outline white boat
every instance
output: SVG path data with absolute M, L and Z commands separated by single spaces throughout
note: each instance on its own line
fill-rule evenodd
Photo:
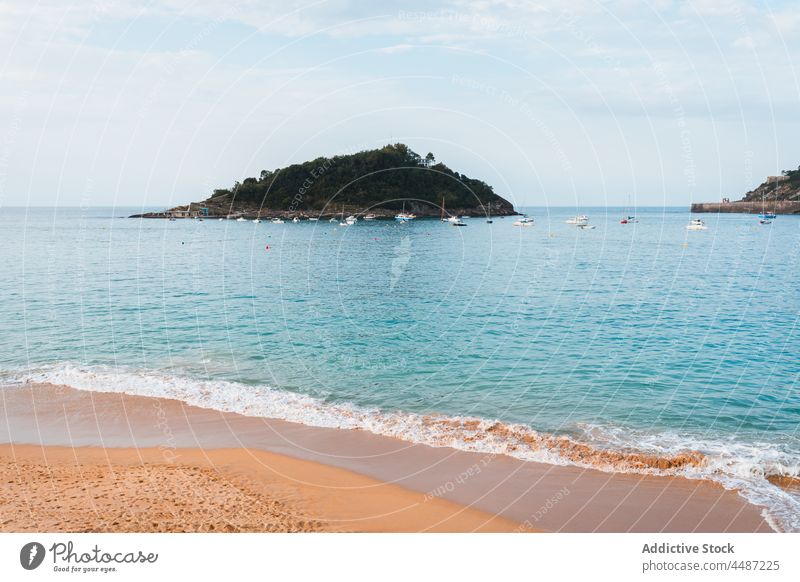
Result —
M 576 225 L 580 230 L 592 230 L 596 228 L 596 226 L 594 225 L 589 225 L 588 223 L 585 223 Z
M 703 220 L 699 219 L 692 219 L 686 227 L 687 230 L 707 230 L 708 227 L 705 224 Z
M 348 225 L 354 225 L 357 221 L 358 219 L 354 216 L 350 215 L 352 216 L 348 216 L 345 220 L 345 223 Z
M 261 222 L 260 218 L 254 218 L 252 222 L 256 224 L 262 223 Z
M 524 227 L 530 227 L 534 226 L 534 219 L 526 216 L 524 216 L 524 217 L 518 220 L 513 223 L 513 226 Z
M 461 220 L 459 218 L 455 216 L 452 216 L 447 218 L 446 217 L 445 222 L 453 223 L 458 222 Z
M 406 222 L 414 219 L 417 217 L 414 214 L 405 212 L 405 203 L 403 203 L 403 208 L 402 212 L 398 214 L 394 217 L 396 221 L 402 222 Z
M 244 222 L 246 219 L 243 217 L 239 217 L 238 219 L 237 217 L 237 222 Z
M 584 215 L 578 215 L 567 220 L 565 224 L 579 225 L 586 224 L 589 220 L 588 216 Z
M 760 224 L 772 224 L 772 221 L 777 218 L 776 213 L 766 211 L 765 205 L 765 201 L 766 193 L 762 194 L 762 211 L 758 216 Z M 775 198 L 777 201 L 777 181 L 776 186 Z
M 298 223 L 301 221 L 296 217 L 295 216 L 292 220 L 292 223 Z
M 373 214 L 366 214 L 368 215 L 364 216 L 364 220 L 375 220 L 376 218 L 377 217 Z
M 458 219 L 453 222 L 451 222 L 451 225 L 457 227 L 462 227 L 467 226 L 467 224 L 459 219 Z
M 329 219 L 329 223 L 335 223 L 339 221 L 334 217 L 331 217 L 333 218 Z
M 284 224 L 284 221 L 280 218 L 273 218 L 271 222 L 274 224 Z
M 316 217 L 311 217 L 307 219 L 310 221 L 316 221 L 320 220 Z

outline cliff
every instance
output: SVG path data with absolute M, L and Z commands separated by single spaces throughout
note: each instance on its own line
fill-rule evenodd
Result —
M 516 214 L 512 204 L 498 195 L 485 182 L 465 176 L 436 161 L 430 152 L 424 159 L 404 144 L 392 144 L 379 149 L 328 158 L 322 157 L 307 162 L 273 170 L 263 170 L 258 177 L 251 177 L 226 189 L 216 189 L 208 199 L 158 213 L 150 213 L 133 217 L 159 218 L 199 214 L 211 216 L 278 217 L 288 218 L 310 216 L 321 217 L 338 215 L 343 212 L 348 215 L 374 214 L 379 218 L 389 218 L 404 208 L 420 217 L 440 215 L 442 201 L 448 214 L 475 216 Z
M 784 171 L 781 176 L 774 176 L 770 177 L 756 188 L 746 193 L 742 199 L 734 202 L 725 201 L 718 203 L 694 203 L 691 208 L 691 212 L 756 213 L 760 213 L 764 210 L 780 214 L 800 214 L 800 167 L 796 170 Z

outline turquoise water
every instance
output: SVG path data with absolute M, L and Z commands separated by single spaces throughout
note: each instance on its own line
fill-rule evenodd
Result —
M 583 208 L 596 230 L 580 230 L 564 223 L 576 209 L 533 208 L 534 228 L 513 227 L 513 219 L 469 219 L 465 229 L 423 219 L 407 224 L 361 221 L 349 229 L 326 221 L 279 225 L 245 222 L 136 220 L 120 218 L 143 209 L 0 209 L 2 277 L 0 281 L 0 369 L 5 382 L 55 381 L 86 389 L 119 389 L 140 393 L 169 394 L 203 405 L 325 425 L 355 426 L 424 442 L 469 448 L 461 433 L 432 435 L 419 419 L 432 414 L 503 421 L 542 434 L 565 435 L 603 449 L 635 450 L 665 455 L 695 449 L 710 456 L 708 466 L 691 471 L 743 490 L 753 502 L 767 503 L 781 529 L 800 529 L 798 500 L 764 480 L 767 475 L 797 476 L 800 453 L 800 329 L 800 217 L 781 216 L 771 225 L 759 225 L 754 215 L 703 215 L 710 229 L 691 233 L 684 228 L 690 217 L 685 209 L 639 209 L 637 224 L 619 225 L 622 209 Z M 536 460 L 567 462 L 542 450 Z M 482 444 L 508 452 L 495 439 Z

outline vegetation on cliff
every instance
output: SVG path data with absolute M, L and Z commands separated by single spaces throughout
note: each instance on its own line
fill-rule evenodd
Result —
M 795 170 L 784 170 L 780 178 L 767 180 L 746 194 L 741 201 L 746 202 L 755 202 L 763 200 L 770 201 L 800 201 L 800 166 Z
M 443 199 L 447 211 L 481 212 L 490 207 L 492 214 L 513 214 L 515 209 L 508 201 L 495 194 L 491 186 L 480 180 L 467 177 L 436 161 L 431 152 L 423 158 L 405 145 L 398 143 L 378 149 L 328 158 L 321 157 L 311 161 L 273 170 L 263 170 L 258 177 L 248 178 L 230 188 L 215 190 L 212 196 L 199 204 L 209 208 L 215 214 L 239 212 L 270 211 L 277 213 L 308 213 L 333 212 L 343 208 L 362 211 L 372 210 L 397 211 L 405 205 L 406 209 L 420 214 L 437 215 Z

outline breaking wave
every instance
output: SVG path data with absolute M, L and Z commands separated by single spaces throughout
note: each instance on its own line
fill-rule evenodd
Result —
M 507 455 L 522 460 L 597 469 L 608 472 L 627 472 L 657 475 L 678 475 L 696 479 L 709 479 L 738 492 L 752 503 L 766 507 L 765 517 L 775 530 L 800 531 L 800 465 L 797 455 L 772 442 L 745 442 L 731 438 L 712 439 L 667 432 L 649 433 L 613 426 L 587 425 L 579 426 L 575 436 L 556 435 L 538 431 L 526 425 L 473 417 L 384 411 L 342 403 L 330 403 L 304 394 L 221 380 L 200 380 L 153 371 L 144 372 L 120 368 L 59 363 L 24 372 L 0 374 L 2 384 L 36 383 L 62 385 L 85 391 L 126 393 L 130 395 L 176 399 L 195 406 L 251 416 L 284 420 L 312 426 L 366 431 L 432 447 L 448 447 L 465 451 Z

